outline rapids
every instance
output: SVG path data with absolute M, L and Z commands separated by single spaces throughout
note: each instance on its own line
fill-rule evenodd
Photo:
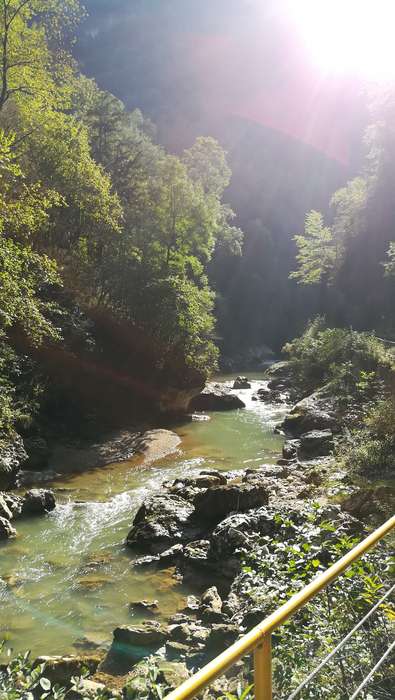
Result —
M 18 538 L 0 545 L 0 639 L 5 639 L 14 650 L 31 649 L 33 655 L 77 653 L 83 638 L 109 645 L 115 626 L 139 621 L 139 617 L 128 610 L 130 602 L 145 599 L 157 599 L 161 615 L 164 619 L 184 605 L 186 596 L 193 591 L 176 580 L 172 570 L 158 572 L 136 571 L 131 565 L 134 556 L 123 543 L 138 508 L 146 496 L 159 489 L 162 482 L 183 475 L 193 475 L 203 469 L 231 470 L 276 462 L 284 440 L 273 432 L 273 427 L 285 414 L 287 408 L 253 401 L 252 394 L 264 383 L 259 375 L 255 374 L 251 389 L 236 392 L 246 404 L 246 409 L 210 414 L 210 420 L 195 420 L 175 429 L 182 441 L 178 451 L 147 468 L 141 466 L 141 458 L 64 477 L 48 486 L 54 489 L 58 505 L 54 512 L 43 518 L 34 518 L 17 522 Z

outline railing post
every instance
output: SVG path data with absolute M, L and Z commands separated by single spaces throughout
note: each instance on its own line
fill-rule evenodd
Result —
M 255 700 L 272 700 L 272 661 L 271 638 L 271 633 L 265 635 L 261 643 L 255 648 L 254 655 L 254 692 Z

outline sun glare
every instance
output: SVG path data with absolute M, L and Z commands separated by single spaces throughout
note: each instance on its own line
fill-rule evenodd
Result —
M 354 74 L 369 80 L 380 81 L 395 79 L 395 43 L 394 39 L 395 23 L 395 0 L 291 0 L 290 6 L 291 14 L 314 62 L 327 74 Z

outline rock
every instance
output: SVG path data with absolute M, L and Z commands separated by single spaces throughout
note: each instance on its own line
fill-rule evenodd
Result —
M 156 684 L 165 686 L 168 692 L 175 689 L 180 685 L 189 677 L 189 673 L 184 663 L 169 661 L 158 657 L 154 657 L 148 661 L 144 660 L 139 662 L 133 669 L 128 676 L 127 682 L 123 690 L 123 698 L 126 700 L 133 700 L 147 696 L 147 686 L 151 682 L 149 681 L 153 666 L 156 671 Z
M 247 377 L 238 376 L 234 382 L 233 387 L 234 390 L 241 389 L 250 389 L 251 385 Z
M 196 596 L 192 595 L 191 595 L 187 597 L 186 607 L 182 610 L 187 613 L 194 612 L 196 612 L 199 608 L 199 600 Z
M 268 493 L 266 488 L 262 485 L 244 483 L 239 485 L 230 485 L 213 487 L 204 492 L 198 493 L 194 500 L 195 508 L 195 518 L 207 522 L 218 522 L 227 515 L 232 512 L 245 511 L 268 503 Z
M 169 494 L 164 496 L 160 495 L 153 496 L 145 501 L 136 514 L 132 527 L 127 536 L 126 543 L 129 546 L 147 547 L 168 545 L 170 543 L 179 542 L 185 538 L 185 532 L 190 524 L 190 519 L 195 510 L 193 504 L 176 495 Z
M 203 392 L 194 398 L 189 405 L 189 410 L 196 411 L 211 411 L 232 410 L 245 407 L 244 403 L 240 398 L 233 394 L 232 394 L 220 384 L 211 383 L 207 385 Z
M 141 625 L 131 626 L 121 626 L 116 628 L 113 633 L 113 641 L 109 651 L 105 658 L 99 667 L 99 671 L 116 675 L 121 675 L 130 670 L 135 663 L 157 651 L 164 643 L 167 637 L 167 629 L 161 623 L 154 621 L 145 621 Z
M 208 554 L 210 546 L 209 540 L 199 540 L 188 543 L 184 548 L 183 551 L 183 564 L 192 564 L 196 565 L 200 567 L 206 563 L 208 558 Z
M 78 690 L 69 690 L 67 694 L 68 700 L 87 700 L 98 696 L 101 697 L 107 697 L 105 693 L 106 689 L 104 684 L 93 681 L 86 678 L 81 678 L 79 682 Z M 113 691 L 111 697 L 115 697 Z
M 21 514 L 22 516 L 31 515 L 40 515 L 52 511 L 56 506 L 54 494 L 51 490 L 37 489 L 32 489 L 25 494 L 23 501 Z
M 169 630 L 169 638 L 174 641 L 194 646 L 195 648 L 199 648 L 199 645 L 204 645 L 209 635 L 209 629 L 208 629 L 197 622 L 191 620 L 185 623 L 169 625 L 168 632 Z
M 28 455 L 28 458 L 24 465 L 24 469 L 30 470 L 39 470 L 44 469 L 48 466 L 48 462 L 50 454 L 50 450 L 45 439 L 41 437 L 36 436 L 25 438 L 24 445 Z
M 23 440 L 17 433 L 13 433 L 11 436 L 0 435 L 0 490 L 6 490 L 15 486 L 17 474 L 22 465 L 27 460 L 27 454 L 24 448 Z
M 166 656 L 172 661 L 176 659 L 185 659 L 189 655 L 190 651 L 190 646 L 186 644 L 181 644 L 183 643 L 170 640 L 166 642 Z
M 8 506 L 7 502 L 2 493 L 0 493 L 0 517 L 4 519 L 11 520 L 13 516 L 12 512 Z
M 222 600 L 219 595 L 216 587 L 214 586 L 209 588 L 202 594 L 199 607 L 199 612 L 202 619 L 206 621 L 213 622 L 218 621 L 222 619 Z
M 250 535 L 254 533 L 265 534 L 270 534 L 275 531 L 275 524 L 272 513 L 267 509 L 262 507 L 257 510 L 251 511 L 247 513 L 237 513 L 229 516 L 217 525 L 212 534 L 210 540 L 210 556 L 214 559 L 221 560 L 234 553 L 235 550 L 242 547 L 248 547 Z
M 0 540 L 5 540 L 16 536 L 16 530 L 11 524 L 9 520 L 3 517 L 0 517 Z
M 157 600 L 150 601 L 146 600 L 140 600 L 142 601 L 137 601 L 129 603 L 129 610 L 132 614 L 137 613 L 148 615 L 155 615 L 159 613 L 159 608 Z
M 45 664 L 44 676 L 50 680 L 53 685 L 57 684 L 68 687 L 73 676 L 81 676 L 87 668 L 90 674 L 96 673 L 95 672 L 99 665 L 101 657 L 98 653 L 94 655 L 74 656 L 41 656 L 36 659 L 33 664 L 34 667 L 41 664 Z
M 297 458 L 297 451 L 300 446 L 300 441 L 295 439 L 293 440 L 286 440 L 283 446 L 282 452 L 283 458 L 289 460 L 293 460 Z
M 330 430 L 336 433 L 340 428 L 334 407 L 334 399 L 328 386 L 325 386 L 320 389 L 296 404 L 282 422 L 281 426 L 285 432 L 297 436 L 313 430 Z
M 394 498 L 394 491 L 392 486 L 383 486 L 385 485 L 371 488 L 365 487 L 357 490 L 340 503 L 343 511 L 358 519 L 365 520 L 371 516 L 384 520 L 391 511 Z
M 265 372 L 265 378 L 269 380 L 268 385 L 269 389 L 278 389 L 287 388 L 288 385 L 292 383 L 292 378 L 293 372 L 291 363 L 287 361 L 283 361 L 274 364 L 269 367 Z
M 207 650 L 215 654 L 219 654 L 234 643 L 238 637 L 241 631 L 237 625 L 231 624 L 212 624 L 211 627 L 209 636 L 206 645 Z
M 330 454 L 333 450 L 333 433 L 329 430 L 314 430 L 307 433 L 302 434 L 300 438 L 300 446 L 298 450 L 298 455 L 301 459 L 306 458 L 311 458 L 319 456 L 324 456 Z
M 2 493 L 2 497 L 11 513 L 13 519 L 18 518 L 22 510 L 23 498 L 19 496 L 8 493 Z

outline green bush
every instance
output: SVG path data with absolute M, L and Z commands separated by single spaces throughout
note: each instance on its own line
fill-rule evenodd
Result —
M 283 351 L 288 355 L 293 368 L 296 382 L 301 393 L 308 393 L 331 381 L 334 389 L 366 398 L 376 393 L 381 379 L 386 378 L 394 369 L 393 357 L 380 340 L 370 333 L 338 328 L 327 328 L 323 317 L 319 316 L 309 323 L 303 334 L 284 346 Z
M 387 476 L 395 471 L 395 397 L 392 396 L 378 401 L 367 413 L 364 420 L 364 429 L 351 433 L 343 444 L 340 456 L 343 458 L 348 469 L 363 475 L 382 474 Z

